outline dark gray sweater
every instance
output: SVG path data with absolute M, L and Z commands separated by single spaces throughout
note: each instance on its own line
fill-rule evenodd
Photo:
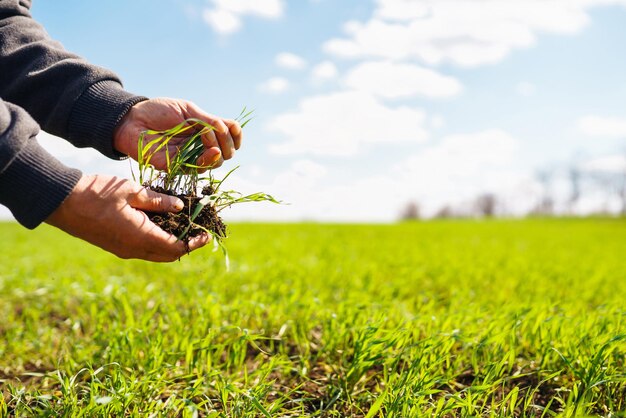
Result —
M 39 146 L 35 138 L 40 129 L 66 139 L 77 147 L 93 147 L 109 158 L 118 159 L 122 157 L 112 146 L 113 132 L 120 120 L 132 106 L 146 98 L 125 92 L 117 76 L 110 71 L 90 64 L 83 59 L 66 51 L 61 44 L 50 39 L 43 27 L 34 21 L 30 14 L 31 0 L 0 0 L 0 204 L 7 206 L 19 222 L 29 228 L 34 228 L 46 219 L 67 197 L 81 176 L 80 171 L 66 167 Z

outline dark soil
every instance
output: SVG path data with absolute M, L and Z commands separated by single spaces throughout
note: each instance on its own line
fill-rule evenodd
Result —
M 184 209 L 177 213 L 162 213 L 146 212 L 151 221 L 165 231 L 170 233 L 178 237 L 184 232 L 191 222 L 191 216 L 198 202 L 205 196 L 209 196 L 214 193 L 210 186 L 206 186 L 202 191 L 201 196 L 187 195 L 181 195 L 165 189 L 161 187 L 146 186 L 156 192 L 178 197 L 184 202 Z M 219 239 L 226 238 L 227 234 L 226 225 L 219 216 L 215 208 L 210 205 L 206 205 L 201 211 L 195 219 L 193 223 L 201 226 L 213 232 Z M 183 239 L 186 244 L 192 238 L 207 232 L 193 225 Z

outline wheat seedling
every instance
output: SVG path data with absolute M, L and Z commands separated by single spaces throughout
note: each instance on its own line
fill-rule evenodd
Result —
M 245 195 L 236 191 L 223 189 L 224 182 L 238 167 L 231 170 L 221 179 L 216 179 L 213 174 L 211 168 L 201 177 L 203 167 L 197 166 L 197 161 L 205 149 L 201 137 L 215 128 L 201 119 L 190 118 L 171 128 L 163 131 L 148 130 L 141 133 L 138 143 L 139 184 L 154 190 L 178 196 L 189 202 L 185 210 L 186 226 L 176 234 L 179 240 L 187 240 L 194 231 L 204 231 L 213 237 L 215 248 L 220 247 L 227 257 L 227 253 L 222 241 L 226 236 L 226 230 L 218 215 L 223 209 L 239 203 L 268 201 L 275 203 L 281 203 L 270 195 L 262 192 Z M 164 152 L 167 170 L 157 171 L 151 163 L 152 158 L 158 152 Z M 250 122 L 252 112 L 244 108 L 236 119 L 242 128 Z M 210 225 L 195 221 L 205 210 L 216 221 Z M 170 146 L 173 139 L 185 138 L 172 154 Z

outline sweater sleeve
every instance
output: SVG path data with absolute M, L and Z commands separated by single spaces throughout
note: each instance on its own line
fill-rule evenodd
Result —
M 65 200 L 81 177 L 80 171 L 66 167 L 43 149 L 39 145 L 35 138 L 40 129 L 37 124 L 22 108 L 0 100 L 0 204 L 7 206 L 19 222 L 28 228 L 34 228 L 42 222 Z
M 65 50 L 61 44 L 51 39 L 42 26 L 33 20 L 30 14 L 31 0 L 0 0 L 0 97 L 7 102 L 15 104 L 25 109 L 45 131 L 64 138 L 78 147 L 92 147 L 111 158 L 118 159 L 124 157 L 113 149 L 112 142 L 114 129 L 122 118 L 133 105 L 147 98 L 124 91 L 119 78 L 109 70 L 90 64 L 85 60 Z

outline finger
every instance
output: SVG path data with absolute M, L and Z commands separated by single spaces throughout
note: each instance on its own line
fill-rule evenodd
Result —
M 149 261 L 162 262 L 169 262 L 176 261 L 189 252 L 184 242 L 176 238 L 176 237 L 161 230 L 157 227 L 156 229 L 169 237 L 162 236 L 156 237 L 152 240 L 153 248 L 149 249 L 143 258 Z
M 221 164 L 220 160 L 224 161 L 223 160 L 222 152 L 221 147 L 218 141 L 215 131 L 212 130 L 202 135 L 202 141 L 206 149 L 206 150 L 198 160 L 197 165 L 204 167 L 211 168 L 217 167 Z M 208 156 L 205 156 L 208 150 L 210 152 Z
M 210 235 L 205 233 L 195 237 L 189 240 L 188 245 L 189 251 L 193 251 L 195 250 L 203 247 L 211 241 L 211 237 Z
M 140 214 L 145 217 L 142 227 L 145 231 L 144 240 L 144 244 L 147 252 L 147 256 L 153 261 L 164 262 L 170 262 L 178 259 L 187 253 L 187 247 L 184 242 L 180 240 L 174 235 L 164 231 L 155 224 L 151 222 L 145 213 Z
M 185 244 L 175 236 L 163 230 L 153 223 L 145 213 L 129 206 L 127 206 L 121 210 L 127 213 L 126 218 L 131 222 L 125 226 L 128 233 L 124 234 L 124 238 L 120 243 L 117 251 L 112 251 L 122 258 L 128 259 L 133 258 L 156 262 L 170 262 L 178 259 L 187 252 Z
M 150 251 L 148 256 L 152 261 L 165 262 L 169 262 L 174 261 L 191 252 L 203 247 L 211 241 L 211 236 L 207 233 L 191 238 L 185 245 L 185 242 L 178 239 L 172 235 L 168 234 L 163 231 L 158 232 L 154 230 L 154 237 L 153 242 L 155 246 Z
M 229 119 L 223 119 L 223 121 L 229 129 L 230 134 L 233 140 L 234 146 L 237 151 L 241 147 L 242 137 L 242 129 L 240 125 L 237 121 Z
M 207 150 L 198 158 L 197 165 L 202 167 L 206 167 L 210 169 L 213 169 L 221 166 L 224 160 L 220 151 L 218 147 L 212 147 Z
M 233 157 L 236 149 L 233 137 L 231 135 L 230 129 L 221 118 L 206 113 L 194 104 L 189 102 L 190 103 L 186 103 L 186 110 L 189 116 L 200 119 L 206 122 L 214 128 L 210 133 L 213 133 L 217 141 L 217 144 L 209 143 L 205 143 L 205 146 L 209 147 L 219 145 L 224 159 L 229 159 Z
M 217 119 L 210 124 L 215 128 L 202 135 L 203 143 L 206 148 L 217 147 L 220 151 L 224 159 L 229 159 L 233 157 L 235 152 L 235 146 L 229 130 L 221 120 Z
M 206 148 L 215 147 L 219 148 L 219 142 L 218 142 L 216 134 L 214 130 L 209 130 L 203 134 L 202 137 L 202 141 L 203 143 Z
M 235 149 L 234 140 L 231 134 L 229 129 L 226 125 L 221 119 L 217 119 L 214 123 L 215 130 L 217 139 L 219 143 L 223 158 L 227 160 L 233 157 L 235 153 Z
M 136 193 L 129 195 L 128 202 L 131 207 L 145 211 L 165 213 L 166 212 L 177 212 L 183 209 L 184 205 L 182 200 L 177 197 L 155 192 L 155 191 L 144 188 L 140 188 Z

